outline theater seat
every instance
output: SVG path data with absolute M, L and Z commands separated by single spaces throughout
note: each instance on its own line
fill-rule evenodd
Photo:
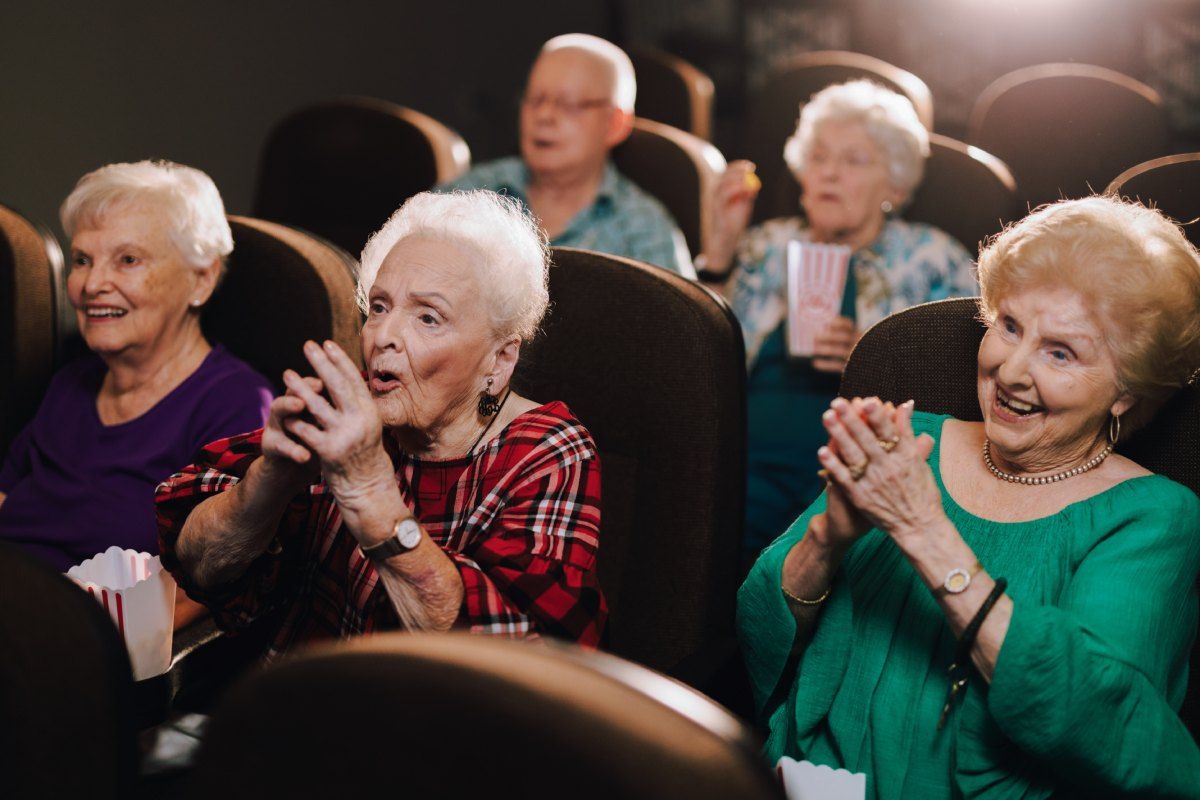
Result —
M 696 282 L 634 260 L 569 248 L 554 248 L 550 280 L 551 310 L 543 324 L 543 334 L 523 351 L 515 384 L 523 395 L 541 401 L 563 399 L 594 436 L 600 453 L 602 480 L 599 575 L 611 606 L 607 647 L 616 654 L 709 689 L 700 661 L 731 652 L 745 491 L 745 370 L 740 328 L 725 302 Z
M 982 240 L 1000 232 L 1005 224 L 1014 221 L 1019 215 L 1016 183 L 1009 169 L 1001 160 L 981 149 L 939 134 L 930 134 L 930 156 L 926 161 L 923 179 L 903 212 L 904 218 L 933 225 L 945 231 L 960 241 L 972 255 L 977 254 Z
M 639 116 L 675 127 L 705 140 L 711 140 L 714 88 L 711 78 L 692 64 L 677 56 L 657 49 L 647 48 L 630 51 L 629 55 L 634 66 L 637 82 L 637 109 Z
M 518 641 L 463 633 L 429 634 L 389 633 L 309 651 L 252 676 L 231 691 L 214 713 L 194 771 L 180 795 L 184 798 L 345 797 L 399 796 L 417 798 L 509 797 L 536 800 L 567 797 L 582 800 L 707 800 L 783 798 L 778 782 L 759 755 L 759 742 L 740 722 L 706 697 L 661 675 L 618 658 L 559 643 Z
M 241 216 L 229 216 L 235 245 L 225 278 L 203 313 L 202 323 L 205 334 L 251 365 L 282 389 L 282 373 L 287 367 L 311 375 L 301 348 L 306 340 L 333 339 L 357 362 L 362 362 L 358 335 L 362 318 L 355 299 L 356 261 L 339 248 L 306 233 L 284 225 Z
M 725 159 L 715 146 L 685 131 L 647 119 L 636 118 L 631 136 L 613 151 L 612 157 L 618 169 L 641 188 L 661 202 L 674 218 L 684 236 L 690 253 L 694 256 L 702 252 L 702 245 L 711 217 L 709 207 L 715 186 L 726 165 Z
M 1078 198 L 1103 190 L 1114 177 L 1133 164 L 1166 154 L 1169 129 L 1162 98 L 1149 86 L 1111 69 L 1078 63 L 1049 63 L 1018 69 L 995 80 L 981 92 L 969 116 L 967 141 L 1002 159 L 1012 169 L 1020 194 L 1021 211 L 1063 198 Z
M 136 721 L 132 672 L 126 650 L 110 617 L 100 605 L 71 581 L 11 543 L 0 541 L 0 714 L 0 785 L 5 799 L 86 797 L 98 800 L 120 800 L 135 796 L 137 776 Z
M 1106 193 L 1127 197 L 1158 208 L 1164 213 L 1181 224 L 1190 241 L 1200 247 L 1200 195 L 1196 190 L 1200 185 L 1200 153 L 1188 153 L 1157 158 L 1134 166 L 1117 176 L 1107 187 Z
M 357 256 L 368 238 L 408 197 L 462 174 L 470 164 L 470 150 L 458 134 L 426 114 L 381 99 L 365 97 L 346 97 L 307 106 L 292 113 L 273 129 L 262 152 L 254 211 L 256 217 L 291 225 L 318 234 Z
M 0 205 L 0 386 L 4 387 L 0 392 L 0 459 L 21 428 L 33 417 L 59 360 L 59 342 L 66 329 L 73 326 L 75 318 L 64 295 L 63 255 L 59 244 L 47 229 L 8 207 Z

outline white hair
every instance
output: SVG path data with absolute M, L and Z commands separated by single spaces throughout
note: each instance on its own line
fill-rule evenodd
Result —
M 147 161 L 109 164 L 83 176 L 60 207 L 60 219 L 67 237 L 73 237 L 77 229 L 95 227 L 109 214 L 141 203 L 162 213 L 169 225 L 169 237 L 187 264 L 200 269 L 207 268 L 218 258 L 223 270 L 225 257 L 233 250 L 232 235 L 220 194 L 211 178 L 201 170 L 167 161 Z
M 627 54 L 618 46 L 602 38 L 587 34 L 572 33 L 557 36 L 547 41 L 539 52 L 541 56 L 558 50 L 569 49 L 584 51 L 606 63 L 612 71 L 611 101 L 618 109 L 633 114 L 636 96 L 636 78 L 633 65 Z
M 383 261 L 399 242 L 410 237 L 422 237 L 451 243 L 466 248 L 478 256 L 480 283 L 493 330 L 501 339 L 515 335 L 526 341 L 534 336 L 549 304 L 548 285 L 549 249 L 545 235 L 517 200 L 486 190 L 442 192 L 423 192 L 408 199 L 368 241 L 362 252 L 358 284 L 358 302 L 363 311 L 368 311 L 368 294 Z
M 863 125 L 868 135 L 885 154 L 891 186 L 907 195 L 912 193 L 923 177 L 924 163 L 930 152 L 928 131 L 920 121 L 914 106 L 908 98 L 868 80 L 860 79 L 829 86 L 814 94 L 808 103 L 802 105 L 796 132 L 785 142 L 784 159 L 795 175 L 802 174 L 814 144 L 817 128 L 825 122 L 856 122 Z

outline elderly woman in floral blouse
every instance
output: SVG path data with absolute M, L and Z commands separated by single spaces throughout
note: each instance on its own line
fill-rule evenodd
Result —
M 164 562 L 190 594 L 210 606 L 223 626 L 237 626 L 274 607 L 285 608 L 268 657 L 309 641 L 387 629 L 442 630 L 453 628 L 521 637 L 547 634 L 596 646 L 608 613 L 595 571 L 599 518 L 599 468 L 593 439 L 562 402 L 540 404 L 513 393 L 509 384 L 523 342 L 533 335 L 547 306 L 547 251 L 543 236 L 515 201 L 487 191 L 418 195 L 407 202 L 368 243 L 361 258 L 360 297 L 368 316 L 361 335 L 367 380 L 337 344 L 308 342 L 304 351 L 316 377 L 285 371 L 286 394 L 275 399 L 264 430 L 208 445 L 197 463 L 158 487 L 158 507 Z
M 925 301 L 978 293 L 969 253 L 946 233 L 927 225 L 907 222 L 894 216 L 919 184 L 929 151 L 928 136 L 909 100 L 876 84 L 860 80 L 826 87 L 803 106 L 797 130 L 785 145 L 784 157 L 802 187 L 801 205 L 805 216 L 775 219 L 745 231 L 758 188 L 750 161 L 731 162 L 716 190 L 714 229 L 697 264 L 706 279 L 720 282 L 742 325 L 747 350 L 749 435 L 746 557 L 752 561 L 760 549 L 785 530 L 822 489 L 813 454 L 827 437 L 819 419 L 837 392 L 841 371 L 861 332 L 888 314 Z M 849 246 L 852 251 L 841 313 L 816 340 L 813 358 L 803 360 L 788 358 L 785 343 L 787 244 L 793 240 Z

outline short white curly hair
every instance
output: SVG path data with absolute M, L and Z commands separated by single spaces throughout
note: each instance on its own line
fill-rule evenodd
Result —
M 785 142 L 784 159 L 794 174 L 803 174 L 814 144 L 818 127 L 827 122 L 856 122 L 862 124 L 871 139 L 885 155 L 891 185 L 907 197 L 922 181 L 925 161 L 930 154 L 929 135 L 908 98 L 871 81 L 860 79 L 829 86 L 814 94 L 807 104 L 802 105 L 796 132 Z
M 368 296 L 382 263 L 398 242 L 410 237 L 421 237 L 455 244 L 476 254 L 481 286 L 493 330 L 500 339 L 515 335 L 526 342 L 535 335 L 549 304 L 548 283 L 549 249 L 545 234 L 517 200 L 488 190 L 419 193 L 407 200 L 368 241 L 362 252 L 357 291 L 359 305 L 365 313 L 368 309 Z
M 232 235 L 220 194 L 211 178 L 200 170 L 173 162 L 144 160 L 137 162 L 108 164 L 83 176 L 60 207 L 60 221 L 69 239 L 80 229 L 95 227 L 108 215 L 135 205 L 145 204 L 164 214 L 169 226 L 169 237 L 187 264 L 199 269 L 207 268 L 218 258 L 223 270 L 225 258 L 233 251 Z

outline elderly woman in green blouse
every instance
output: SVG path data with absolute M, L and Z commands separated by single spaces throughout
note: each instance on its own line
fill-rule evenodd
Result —
M 761 712 L 770 726 L 769 757 L 786 755 L 866 773 L 869 798 L 1196 797 L 1200 786 L 1200 750 L 1176 714 L 1185 694 L 1188 656 L 1197 627 L 1196 577 L 1200 567 L 1200 502 L 1191 491 L 1113 452 L 1114 444 L 1143 425 L 1200 364 L 1200 257 L 1176 227 L 1154 210 L 1108 198 L 1094 197 L 1043 207 L 998 237 L 980 256 L 981 310 L 988 327 L 978 355 L 978 393 L 984 421 L 968 422 L 892 407 L 875 399 L 836 400 L 822 418 L 830 440 L 817 454 L 829 480 L 826 492 L 758 561 L 739 595 L 739 627 Z

